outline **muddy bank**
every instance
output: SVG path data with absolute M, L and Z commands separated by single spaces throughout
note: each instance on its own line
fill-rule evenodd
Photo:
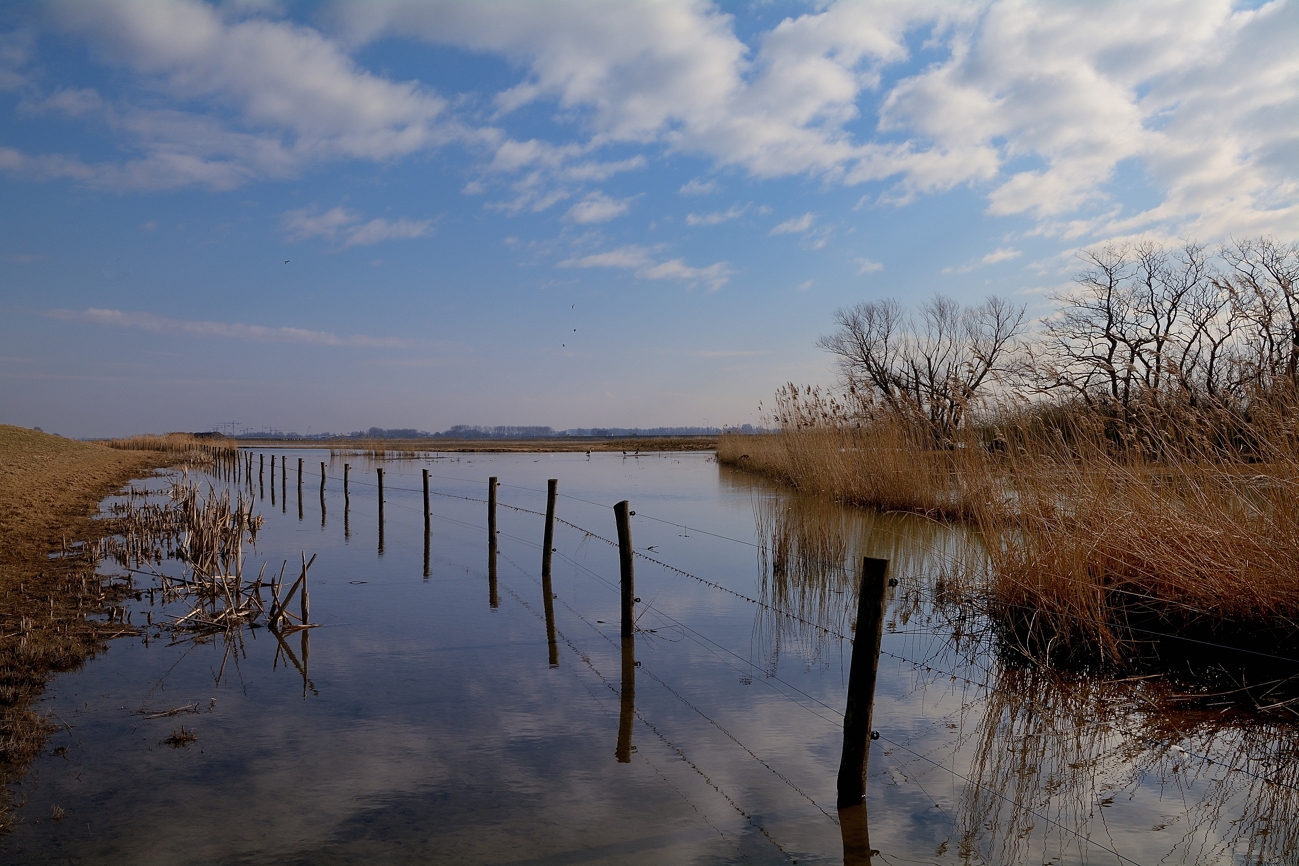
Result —
M 174 454 L 116 450 L 9 425 L 0 425 L 0 580 L 0 786 L 0 831 L 11 823 L 11 784 L 21 777 L 28 763 L 39 752 L 54 721 L 45 719 L 35 704 L 50 674 L 75 668 L 103 647 L 106 640 L 123 627 L 106 621 L 104 615 L 120 597 L 120 590 L 106 589 L 93 575 L 93 564 L 75 553 L 78 544 L 110 531 L 112 524 L 92 519 L 101 500 L 131 480 L 177 458 Z

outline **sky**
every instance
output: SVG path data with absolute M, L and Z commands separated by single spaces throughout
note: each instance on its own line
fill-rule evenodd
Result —
M 815 344 L 843 305 L 891 297 L 915 304 L 940 293 L 971 304 L 998 293 L 1042 316 L 1080 268 L 1077 251 L 1107 242 L 1299 236 L 1299 2 L 769 2 L 733 3 L 578 0 L 369 0 L 347 3 L 68 0 L 0 6 L 0 421 L 80 437 L 239 427 L 344 432 L 376 426 L 441 430 L 453 425 L 646 426 L 762 423 L 761 405 L 785 382 L 833 384 L 834 364 Z

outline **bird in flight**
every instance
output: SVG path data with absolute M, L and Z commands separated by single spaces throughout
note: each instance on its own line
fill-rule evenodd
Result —
M 290 260 L 286 260 L 285 259 L 284 264 L 286 264 L 286 265 L 290 263 Z

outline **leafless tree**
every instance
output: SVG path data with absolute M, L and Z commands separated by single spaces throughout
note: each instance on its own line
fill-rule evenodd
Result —
M 1003 372 L 1025 322 L 1025 309 L 993 296 L 977 307 L 965 307 L 950 298 L 935 296 L 913 316 L 895 299 L 867 302 L 836 311 L 837 331 L 819 338 L 818 346 L 836 356 L 845 382 L 854 391 L 875 398 L 894 412 L 925 420 L 938 438 L 949 437 L 964 422 L 968 409 L 990 382 Z
M 1045 320 L 1041 340 L 1032 350 L 1041 389 L 1070 391 L 1089 404 L 1107 404 L 1129 420 L 1138 406 L 1159 406 L 1164 400 L 1177 399 L 1194 404 L 1221 392 L 1226 358 L 1233 351 L 1238 324 L 1230 295 L 1214 278 L 1204 246 L 1189 242 L 1173 252 L 1153 242 L 1130 246 L 1107 246 L 1081 254 L 1088 267 L 1077 279 L 1078 289 L 1053 298 L 1061 305 L 1058 314 Z
M 1228 268 L 1214 278 L 1215 286 L 1230 298 L 1233 312 L 1244 335 L 1239 347 L 1238 357 L 1241 383 L 1256 394 L 1271 393 L 1282 384 L 1292 396 L 1299 391 L 1299 244 L 1282 244 L 1268 237 L 1234 242 L 1224 247 L 1220 255 Z

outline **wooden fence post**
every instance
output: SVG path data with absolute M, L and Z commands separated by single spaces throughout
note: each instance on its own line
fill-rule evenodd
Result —
M 547 502 L 543 541 L 542 574 L 543 603 L 547 632 L 549 667 L 554 668 L 559 666 L 559 656 L 556 638 L 556 629 L 553 604 L 554 596 L 551 578 L 555 512 L 557 496 L 557 479 L 548 479 Z
M 614 506 L 617 527 L 621 581 L 621 635 L 626 639 L 634 634 L 634 604 L 637 600 L 634 595 L 634 565 L 630 518 L 629 501 L 623 500 Z
M 384 500 L 383 477 L 383 468 L 376 468 L 378 484 L 378 509 L 379 531 L 379 555 L 382 556 L 384 551 Z
M 422 469 L 423 491 L 424 515 L 425 532 L 427 536 L 430 526 L 430 490 L 429 473 L 428 469 Z
M 864 557 L 862 577 L 850 668 L 841 760 L 837 781 L 837 803 L 840 808 L 860 805 L 864 799 L 874 697 L 883 627 L 887 604 L 887 560 Z
M 496 519 L 497 505 L 497 490 L 498 478 L 494 476 L 489 478 L 488 501 L 488 519 L 489 545 L 495 547 L 497 543 L 497 523 Z
M 548 479 L 547 500 L 543 539 L 542 574 L 543 580 L 551 578 L 552 558 L 554 539 L 554 526 L 557 495 L 557 479 Z

